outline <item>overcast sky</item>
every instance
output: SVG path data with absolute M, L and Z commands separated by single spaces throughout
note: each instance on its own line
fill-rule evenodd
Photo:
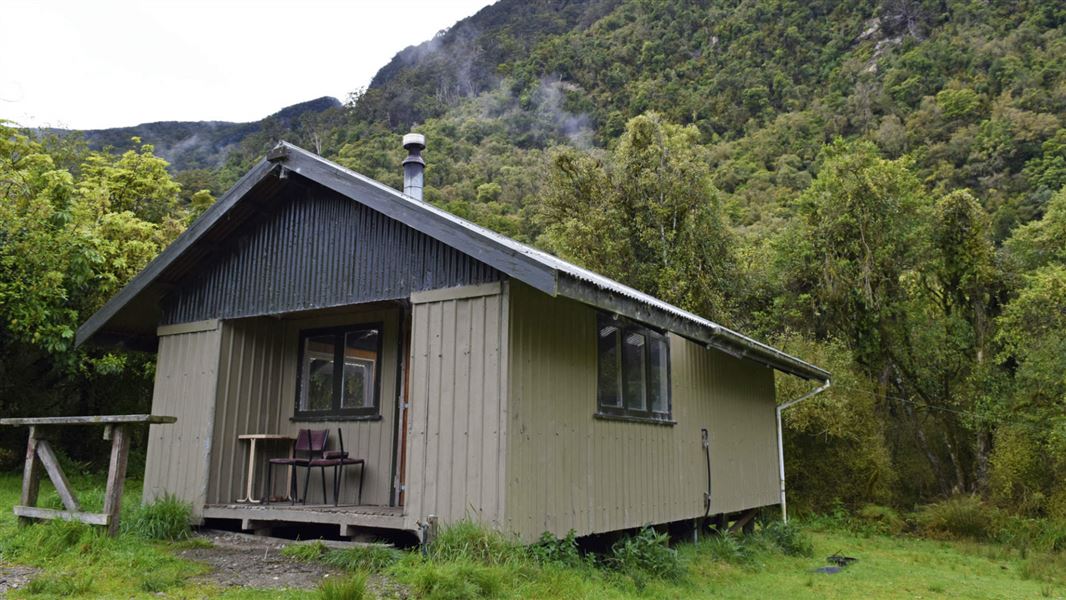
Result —
M 490 4 L 492 0 L 307 0 L 283 2 L 272 0 L 96 0 L 90 1 L 4 0 L 0 13 L 4 23 L 0 37 L 0 118 L 31 126 L 56 126 L 83 129 L 123 126 L 162 120 L 255 121 L 289 105 L 327 95 L 344 100 L 348 93 L 367 84 L 377 70 L 402 48 L 430 39 L 436 32 Z

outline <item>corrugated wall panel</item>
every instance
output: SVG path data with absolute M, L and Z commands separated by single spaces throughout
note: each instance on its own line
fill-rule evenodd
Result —
M 531 541 L 547 530 L 561 536 L 572 528 L 580 535 L 694 518 L 704 514 L 703 496 L 707 486 L 705 457 L 701 442 L 701 427 L 710 429 L 713 476 L 712 513 L 731 512 L 777 502 L 773 372 L 765 367 L 706 349 L 677 336 L 671 336 L 671 377 L 674 426 L 596 419 L 596 310 L 569 300 L 553 298 L 512 281 L 510 308 L 510 388 L 507 460 L 506 528 Z
M 144 501 L 149 502 L 170 492 L 193 505 L 194 517 L 199 517 L 206 495 L 209 454 L 211 450 L 212 415 L 220 353 L 221 330 L 217 327 L 211 330 L 160 337 L 151 413 L 178 417 L 176 424 L 150 425 L 143 494 Z
M 396 393 L 397 344 L 399 311 L 395 309 L 356 310 L 296 319 L 254 318 L 223 321 L 219 384 L 215 414 L 214 450 L 212 454 L 208 504 L 232 503 L 246 494 L 247 442 L 238 442 L 238 435 L 249 433 L 279 433 L 294 436 L 301 428 L 330 430 L 330 448 L 337 448 L 337 427 L 343 431 L 345 448 L 353 458 L 362 458 L 367 461 L 362 503 L 370 505 L 388 505 L 390 500 Z M 379 322 L 383 324 L 382 366 L 379 397 L 381 419 L 372 421 L 292 421 L 296 399 L 296 376 L 298 365 L 299 332 L 303 329 Z M 266 458 L 284 455 L 286 445 L 276 444 L 266 448 L 257 467 L 256 495 L 265 487 Z M 359 468 L 347 467 L 341 503 L 354 504 L 358 489 Z M 311 474 L 309 503 L 321 503 L 321 481 L 317 471 Z M 285 489 L 284 468 L 276 468 L 277 494 Z M 332 484 L 332 472 L 327 470 L 327 490 Z M 300 489 L 302 494 L 304 471 L 300 469 Z
M 243 227 L 215 252 L 214 256 L 163 300 L 163 324 L 170 324 L 213 318 L 228 319 L 406 298 L 411 292 L 498 281 L 501 273 L 487 265 L 352 200 L 314 184 L 291 186 L 274 199 L 262 215 Z
M 412 321 L 410 395 L 411 406 L 408 430 L 408 445 L 406 526 L 413 529 L 418 520 L 434 514 L 446 524 L 468 517 L 497 527 L 502 524 L 505 493 L 504 459 L 506 434 L 505 401 L 507 371 L 503 355 L 507 343 L 507 301 L 504 292 L 485 296 L 413 304 Z

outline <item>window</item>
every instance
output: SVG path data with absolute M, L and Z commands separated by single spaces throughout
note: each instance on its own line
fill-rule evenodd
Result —
M 668 339 L 663 334 L 607 314 L 599 314 L 597 319 L 598 329 L 598 353 L 597 376 L 598 416 L 617 417 L 669 422 L 671 418 Z
M 373 418 L 379 415 L 378 389 L 381 367 L 382 328 L 380 324 L 303 331 L 300 335 L 299 366 L 297 381 L 297 401 L 295 415 L 297 419 L 334 418 Z

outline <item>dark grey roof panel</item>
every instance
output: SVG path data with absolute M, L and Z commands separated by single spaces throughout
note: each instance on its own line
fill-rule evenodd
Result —
M 162 324 L 266 315 L 407 298 L 412 292 L 498 281 L 503 277 L 497 270 L 368 207 L 292 173 L 290 183 L 277 201 L 228 238 L 213 259 L 191 273 L 164 299 Z

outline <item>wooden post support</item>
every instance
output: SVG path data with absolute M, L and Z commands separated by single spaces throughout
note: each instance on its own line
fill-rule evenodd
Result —
M 65 508 L 71 512 L 80 512 L 80 505 L 70 488 L 69 483 L 62 470 L 57 458 L 48 441 L 40 438 L 37 443 L 37 455 L 48 474 Z
M 114 424 L 112 432 L 112 445 L 103 510 L 110 518 L 108 526 L 108 535 L 115 536 L 119 533 L 121 503 L 127 466 L 129 439 L 126 424 Z
M 20 505 L 31 507 L 36 506 L 39 491 L 40 473 L 40 465 L 37 459 L 38 427 L 30 427 L 25 460 L 22 489 L 20 500 Z M 19 517 L 19 523 L 26 524 L 32 522 L 31 518 Z

